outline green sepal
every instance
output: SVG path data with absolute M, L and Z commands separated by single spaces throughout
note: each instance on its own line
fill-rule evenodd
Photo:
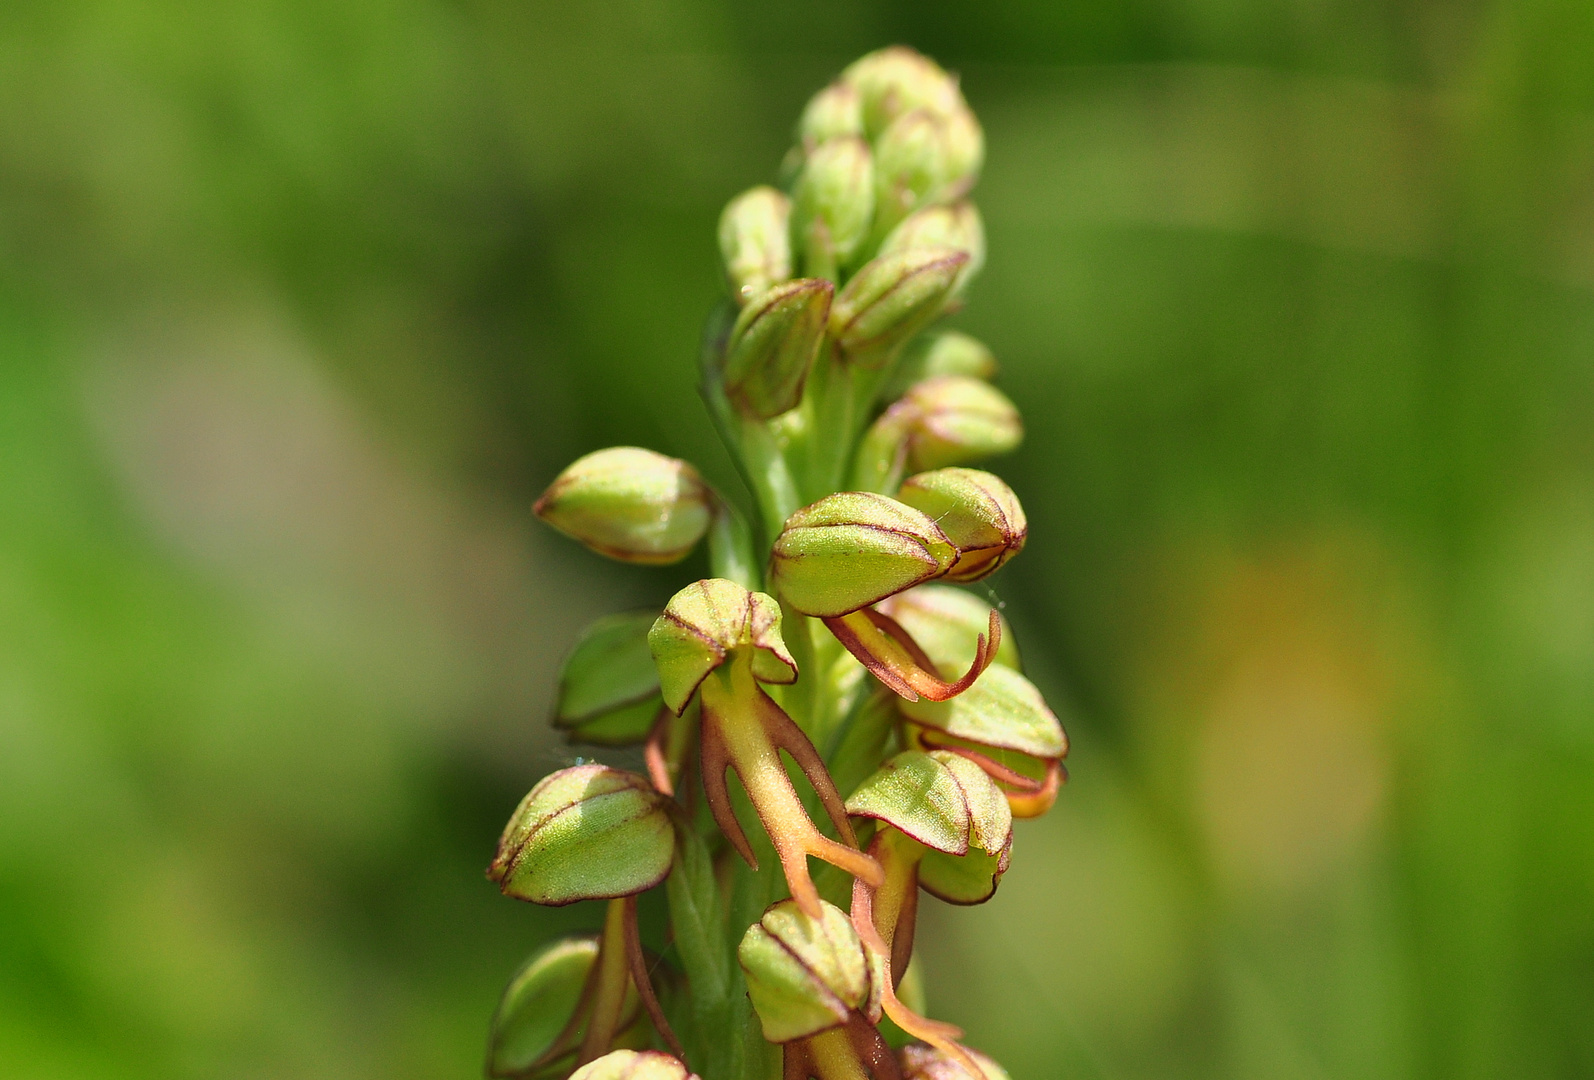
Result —
M 1027 539 L 1027 518 L 1019 501 L 1009 486 L 996 475 L 977 469 L 950 467 L 919 473 L 903 481 L 896 498 L 933 518 L 960 554 L 945 576 L 945 581 L 967 583 L 986 577 L 1023 549 Z
M 1012 816 L 1004 794 L 976 763 L 950 751 L 909 751 L 896 755 L 860 786 L 846 802 L 848 813 L 884 821 L 927 848 L 953 857 L 982 853 L 996 855 L 1011 843 Z
M 561 669 L 554 720 L 555 727 L 568 731 L 572 740 L 608 745 L 623 745 L 642 741 L 650 731 L 662 704 L 656 671 L 648 644 L 648 633 L 657 615 L 650 612 L 631 612 L 605 616 L 585 629 Z
M 901 250 L 879 256 L 863 266 L 835 299 L 830 312 L 830 333 L 847 362 L 869 370 L 886 366 L 905 343 L 941 314 L 970 254 L 943 246 Z
M 586 983 L 599 952 L 599 938 L 593 934 L 558 939 L 541 947 L 522 964 L 505 989 L 491 1023 L 486 1068 L 487 1076 L 528 1080 L 556 1080 L 569 1074 L 584 1034 L 591 1002 L 586 995 Z M 621 1030 L 635 1026 L 641 1018 L 641 1001 L 632 987 L 621 1006 Z
M 838 80 L 816 93 L 805 106 L 798 123 L 796 133 L 800 146 L 813 147 L 834 138 L 863 135 L 862 98 L 855 87 L 843 81 Z
M 738 959 L 746 977 L 749 994 L 767 1040 L 781 1044 L 845 1024 L 851 1009 L 868 1010 L 874 987 L 871 964 L 848 916 L 834 905 L 821 901 L 822 917 L 815 919 L 803 913 L 794 901 L 786 900 L 773 905 L 747 930 L 738 949 Z
M 718 230 L 718 241 L 730 291 L 737 303 L 741 305 L 792 276 L 792 257 L 790 247 L 790 201 L 785 194 L 769 186 L 758 186 L 740 194 L 728 203 L 721 215 Z
M 648 637 L 664 701 L 678 715 L 683 712 L 696 689 L 708 675 L 726 661 L 733 649 L 751 649 L 754 677 L 766 683 L 792 683 L 798 672 L 780 634 L 780 605 L 766 593 L 752 592 L 729 579 L 703 579 L 678 591 L 651 628 Z
M 903 592 L 880 603 L 879 610 L 897 621 L 942 672 L 966 671 L 976 658 L 978 638 L 988 632 L 991 605 L 969 591 L 932 582 Z M 1016 640 L 1004 615 L 1001 619 L 1002 639 L 993 663 L 1021 670 Z
M 926 700 L 899 702 L 899 708 L 909 720 L 979 745 L 1014 750 L 1040 758 L 1055 759 L 1067 756 L 1067 738 L 1057 717 L 1047 706 L 1040 692 L 1027 678 L 1006 666 L 992 665 L 964 692 L 944 703 Z
M 956 778 L 944 764 L 924 751 L 909 750 L 898 754 L 884 764 L 846 799 L 846 809 L 850 815 L 874 818 L 888 823 L 928 848 L 959 855 L 968 852 L 970 824 L 968 808 Z
M 869 236 L 874 212 L 874 170 L 872 153 L 867 143 L 855 136 L 839 136 L 820 142 L 807 153 L 792 189 L 791 235 L 794 245 L 803 252 L 803 266 L 808 276 L 838 280 L 841 269 L 850 265 Z
M 836 618 L 943 574 L 956 558 L 956 551 L 928 516 L 884 495 L 860 492 L 841 492 L 826 497 L 792 515 L 774 545 L 771 560 L 772 581 L 783 598 L 797 611 L 816 616 Z
M 999 366 L 991 350 L 979 340 L 963 332 L 954 330 L 929 331 L 915 339 L 905 350 L 886 393 L 887 399 L 899 397 L 913 384 L 928 378 L 944 375 L 958 375 L 985 380 L 993 379 L 998 373 Z
M 806 278 L 775 285 L 749 301 L 738 316 L 729 338 L 723 368 L 725 393 L 745 415 L 767 420 L 796 407 L 801 402 L 803 387 L 824 338 L 834 287 L 830 281 L 820 278 Z
M 1017 409 L 1005 395 L 982 380 L 961 376 L 936 376 L 917 384 L 876 423 L 889 423 L 895 411 L 901 415 L 906 437 L 906 465 L 916 471 L 974 463 L 1016 449 L 1024 437 L 1023 421 Z
M 612 447 L 583 456 L 564 470 L 537 501 L 532 510 L 545 522 L 597 552 L 624 562 L 662 565 L 682 560 L 707 532 L 715 498 L 694 468 L 685 462 L 638 447 Z
M 841 75 L 840 80 L 856 88 L 860 96 L 865 130 L 870 138 L 878 136 L 899 116 L 914 109 L 925 109 L 938 116 L 948 116 L 963 105 L 962 96 L 955 79 L 933 61 L 914 50 L 904 46 L 892 46 L 869 53 L 850 64 Z
M 657 885 L 669 871 L 674 852 L 674 833 L 664 799 L 642 776 L 594 763 L 561 770 L 540 781 L 520 804 L 505 830 L 488 873 L 506 895 L 549 906 L 560 906 L 586 899 L 608 899 L 632 895 Z
M 926 207 L 911 214 L 896 225 L 881 243 L 878 254 L 882 254 L 919 248 L 943 247 L 965 252 L 970 256 L 960 271 L 951 291 L 953 297 L 960 296 L 985 263 L 986 243 L 983 222 L 976 207 L 971 201 L 963 200 L 952 204 Z

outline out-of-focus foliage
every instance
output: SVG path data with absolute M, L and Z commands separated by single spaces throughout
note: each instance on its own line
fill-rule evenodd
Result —
M 954 920 L 926 905 L 930 1003 L 1019 1077 L 1563 1077 L 1594 1073 L 1594 74 L 1594 6 L 1563 0 L 1437 3 L 618 4 L 410 0 L 15 0 L 0 10 L 0 1075 L 19 1077 L 473 1077 L 498 990 L 534 945 L 599 915 L 509 904 L 481 877 L 500 824 L 535 779 L 569 755 L 546 725 L 556 660 L 591 616 L 665 599 L 663 577 L 601 561 L 529 522 L 529 500 L 568 459 L 618 441 L 685 457 L 729 483 L 692 389 L 696 337 L 718 290 L 714 226 L 726 198 L 771 174 L 807 92 L 864 50 L 900 39 L 959 69 L 990 144 L 980 195 L 991 253 L 964 326 L 994 348 L 1030 436 L 1004 474 L 1023 499 L 1036 543 L 991 583 L 1048 698 L 1074 700 L 1072 781 L 1050 818 L 1018 829 L 1020 852 L 996 902 Z

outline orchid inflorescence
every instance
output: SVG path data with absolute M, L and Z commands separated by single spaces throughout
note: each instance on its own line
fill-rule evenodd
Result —
M 542 779 L 515 810 L 488 873 L 507 895 L 546 905 L 608 900 L 602 932 L 547 944 L 515 974 L 494 1020 L 487 1070 L 492 1077 L 660 1080 L 884 1080 L 1006 1077 L 999 1065 L 960 1044 L 960 1030 L 926 1018 L 912 951 L 920 889 L 955 905 L 990 900 L 1010 862 L 1013 819 L 1041 815 L 1056 798 L 1068 744 L 1059 721 L 1021 671 L 1005 619 L 979 595 L 958 586 L 986 578 L 1024 547 L 1028 524 L 1015 494 L 995 475 L 966 466 L 1016 447 L 1023 434 L 1017 409 L 987 381 L 996 373 L 990 352 L 970 336 L 929 327 L 955 308 L 984 257 L 983 227 L 969 196 L 983 159 L 983 136 L 953 77 L 911 49 L 890 47 L 861 58 L 807 104 L 784 168 L 785 191 L 760 186 L 733 198 L 720 219 L 719 238 L 730 295 L 710 321 L 702 357 L 702 395 L 750 495 L 745 508 L 711 487 L 690 464 L 636 447 L 601 449 L 565 469 L 534 507 L 543 520 L 597 552 L 628 563 L 674 564 L 707 537 L 712 577 L 686 586 L 660 611 L 614 615 L 589 627 L 564 665 L 554 721 L 576 743 L 643 746 L 644 772 L 582 763 Z M 663 885 L 669 914 L 669 960 L 646 953 L 637 924 L 637 895 Z

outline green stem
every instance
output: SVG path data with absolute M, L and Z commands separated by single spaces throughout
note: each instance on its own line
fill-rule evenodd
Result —
M 625 899 L 609 900 L 596 966 L 598 970 L 596 992 L 592 1014 L 577 1063 L 584 1064 L 608 1053 L 618 1029 L 629 980 L 625 943 Z
M 745 518 L 732 506 L 716 495 L 716 504 L 708 538 L 711 573 L 714 577 L 730 580 L 750 590 L 762 588 L 762 571 L 754 555 L 752 531 Z

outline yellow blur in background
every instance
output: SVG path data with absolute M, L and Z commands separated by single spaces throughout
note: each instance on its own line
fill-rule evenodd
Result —
M 926 907 L 920 936 L 932 1010 L 1025 1078 L 1556 1078 L 1594 1075 L 1594 104 L 1594 6 L 1565 0 L 1473 4 L 1334 2 L 722 4 L 710 2 L 17 0 L 0 12 L 0 1075 L 10 1078 L 475 1077 L 496 994 L 531 947 L 598 914 L 513 904 L 481 876 L 503 820 L 538 776 L 575 758 L 545 724 L 558 661 L 581 625 L 610 610 L 659 604 L 702 566 L 646 571 L 606 564 L 535 524 L 529 503 L 568 460 L 609 443 L 645 444 L 733 481 L 693 389 L 697 335 L 719 292 L 713 224 L 728 197 L 774 175 L 802 101 L 859 53 L 900 40 L 960 71 L 991 148 L 980 188 L 991 258 L 956 324 L 991 344 L 1031 435 L 1001 468 L 1032 520 L 1029 548 L 993 580 L 1036 681 L 1067 714 L 1072 779 L 1051 816 L 1019 827 L 1011 873 L 983 908 Z

